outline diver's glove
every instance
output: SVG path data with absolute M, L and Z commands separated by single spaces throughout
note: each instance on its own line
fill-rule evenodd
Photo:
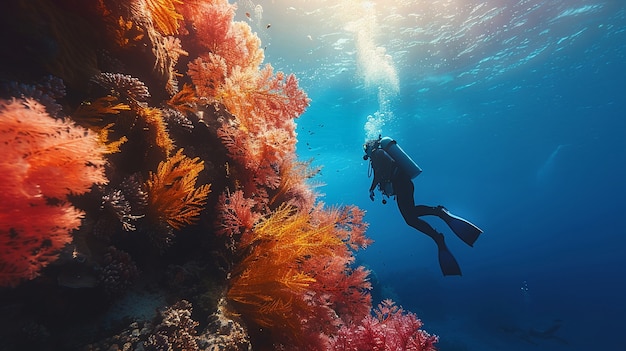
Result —
M 371 201 L 375 201 L 374 200 L 375 195 L 373 190 L 370 190 L 369 195 L 369 196 L 371 200 Z

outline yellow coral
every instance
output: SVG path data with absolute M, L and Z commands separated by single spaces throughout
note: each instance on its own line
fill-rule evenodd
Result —
M 183 154 L 183 149 L 179 149 L 176 154 L 158 165 L 157 172 L 151 173 L 146 185 L 148 192 L 148 200 L 149 206 L 155 216 L 168 224 L 173 228 L 179 230 L 184 226 L 192 223 L 196 220 L 206 203 L 206 198 L 210 190 L 210 184 L 206 184 L 196 188 L 195 184 L 199 174 L 204 168 L 204 162 L 197 158 L 191 159 Z
M 165 155 L 168 156 L 174 148 L 174 144 L 167 131 L 165 122 L 163 118 L 161 110 L 157 108 L 145 107 L 140 107 L 138 113 L 144 120 L 153 134 L 155 144 L 164 151 Z
M 72 118 L 82 125 L 86 125 L 92 128 L 103 122 L 105 115 L 116 115 L 123 111 L 127 111 L 131 110 L 130 106 L 127 104 L 117 102 L 117 97 L 106 95 L 108 96 L 101 97 L 92 102 L 88 101 L 82 103 L 75 111 L 72 115 Z
M 183 16 L 176 11 L 174 4 L 182 4 L 182 1 L 176 0 L 144 0 L 144 5 L 152 20 L 156 28 L 164 35 L 169 35 L 178 34 L 179 20 L 183 20 Z
M 98 134 L 98 138 L 101 144 L 102 144 L 106 147 L 107 153 L 115 153 L 120 152 L 120 146 L 129 140 L 124 136 L 120 137 L 120 139 L 112 141 L 109 141 L 109 135 L 112 130 L 111 128 L 114 124 L 109 124 L 99 130 Z
M 137 26 L 133 21 L 127 20 L 120 16 L 117 22 L 114 33 L 114 39 L 117 44 L 122 48 L 126 48 L 132 46 L 137 42 L 144 38 L 144 34 L 143 29 Z
M 184 84 L 182 89 L 167 101 L 167 105 L 183 113 L 194 113 L 197 100 L 194 90 L 192 86 L 188 84 Z

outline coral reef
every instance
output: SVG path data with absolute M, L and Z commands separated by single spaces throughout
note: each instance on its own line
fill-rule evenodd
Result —
M 150 335 L 145 343 L 145 349 L 149 351 L 168 350 L 197 350 L 198 346 L 196 342 L 196 338 L 197 332 L 195 328 L 200 324 L 191 318 L 192 310 L 191 304 L 187 300 L 182 300 L 160 312 L 161 321 L 156 327 L 154 333 Z
M 0 60 L 0 139 L 3 155 L 0 166 L 0 305 L 0 340 L 7 349 L 154 350 L 432 350 L 437 339 L 421 330 L 420 320 L 386 300 L 372 313 L 370 271 L 354 263 L 356 252 L 369 246 L 362 210 L 354 206 L 332 207 L 321 202 L 309 181 L 320 171 L 296 156 L 296 120 L 311 103 L 294 75 L 276 71 L 265 59 L 260 40 L 247 23 L 233 21 L 237 7 L 226 0 L 101 0 L 94 2 L 71 0 L 43 1 L 10 2 L 0 16 L 4 53 Z

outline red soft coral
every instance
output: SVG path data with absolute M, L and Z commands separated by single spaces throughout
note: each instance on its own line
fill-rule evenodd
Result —
M 434 344 L 439 340 L 437 336 L 431 335 L 421 329 L 423 324 L 412 312 L 404 313 L 404 309 L 397 307 L 392 300 L 386 300 L 379 304 L 374 316 L 367 316 L 360 323 L 342 327 L 337 334 L 329 340 L 328 350 L 339 351 L 377 350 L 382 351 L 436 351 Z
M 255 202 L 253 199 L 245 198 L 243 191 L 235 191 L 234 193 L 226 195 L 225 193 L 220 196 L 218 208 L 220 209 L 218 216 L 218 234 L 225 234 L 231 236 L 246 234 L 252 230 L 255 224 L 261 217 L 258 213 L 254 211 Z
M 196 45 L 204 47 L 212 52 L 216 52 L 218 47 L 224 43 L 234 18 L 236 6 L 229 4 L 227 0 L 214 0 L 210 1 L 185 1 L 177 5 L 176 8 L 193 28 L 195 35 L 191 38 L 197 40 Z
M 32 279 L 38 275 L 41 268 L 56 260 L 58 250 L 71 241 L 71 231 L 79 227 L 82 213 L 67 203 L 67 194 L 81 194 L 87 192 L 94 183 L 103 184 L 107 182 L 104 171 L 106 147 L 98 142 L 97 134 L 77 126 L 70 121 L 56 120 L 49 116 L 42 105 L 32 100 L 20 101 L 16 100 L 8 101 L 0 100 L 0 143 L 3 147 L 3 157 L 0 161 L 0 253 L 0 286 L 14 286 L 24 279 Z

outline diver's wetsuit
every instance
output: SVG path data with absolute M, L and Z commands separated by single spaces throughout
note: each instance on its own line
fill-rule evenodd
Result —
M 427 222 L 418 217 L 429 215 L 437 216 L 445 221 L 450 218 L 445 217 L 447 213 L 443 209 L 443 207 L 434 207 L 422 205 L 415 205 L 414 196 L 414 185 L 410 177 L 396 165 L 395 161 L 384 151 L 380 149 L 375 149 L 370 152 L 371 165 L 374 172 L 374 176 L 370 189 L 370 198 L 374 200 L 374 190 L 379 183 L 381 189 L 385 195 L 390 196 L 395 195 L 399 209 L 404 219 L 408 225 L 429 236 L 434 240 L 438 248 L 439 263 L 444 275 L 461 275 L 461 271 L 459 266 L 455 259 L 446 246 L 444 239 L 444 235 L 438 232 Z M 391 189 L 384 184 L 391 181 Z
M 392 183 L 399 209 L 403 217 L 407 224 L 432 238 L 436 242 L 439 247 L 442 244 L 444 239 L 443 234 L 439 233 L 428 223 L 418 217 L 428 215 L 432 215 L 443 219 L 443 212 L 440 207 L 434 207 L 423 205 L 415 205 L 414 198 L 414 185 L 410 177 L 400 170 L 398 170 L 392 179 Z
M 407 224 L 431 237 L 439 246 L 439 242 L 443 240 L 443 236 L 439 233 L 426 222 L 420 219 L 419 216 L 432 215 L 442 218 L 443 213 L 440 208 L 421 205 L 415 205 L 414 198 L 414 185 L 410 177 L 398 167 L 385 151 L 378 149 L 372 151 L 371 156 L 372 168 L 374 172 L 374 176 L 370 190 L 371 193 L 379 183 L 381 184 L 387 181 L 391 181 L 393 193 L 385 195 L 390 196 L 395 195 L 398 205 L 400 211 Z M 386 187 L 380 186 L 384 189 Z

